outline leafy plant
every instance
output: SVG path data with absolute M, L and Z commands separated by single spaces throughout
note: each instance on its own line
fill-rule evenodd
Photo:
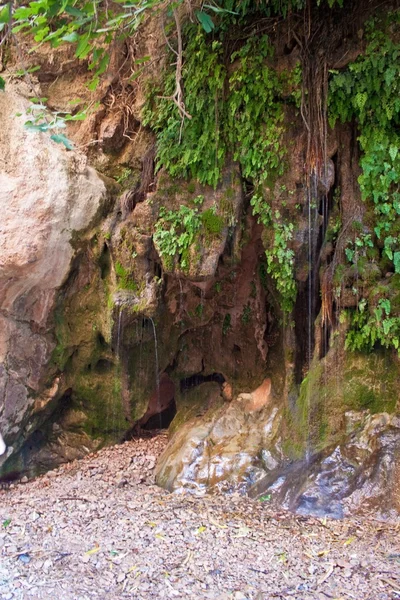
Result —
M 189 258 L 188 251 L 201 227 L 201 219 L 197 208 L 193 209 L 183 205 L 176 211 L 168 211 L 163 207 L 160 209 L 159 218 L 155 226 L 154 241 L 156 247 L 160 255 L 167 260 L 168 265 L 172 266 L 174 258 L 177 257 L 183 270 L 187 270 L 189 266 Z
M 368 44 L 364 54 L 360 56 L 343 71 L 333 71 L 330 84 L 329 103 L 331 125 L 338 119 L 344 122 L 355 120 L 360 132 L 359 141 L 362 152 L 360 163 L 362 171 L 359 182 L 363 200 L 372 207 L 371 233 L 361 233 L 345 250 L 347 259 L 357 265 L 361 257 L 366 256 L 376 247 L 376 254 L 391 262 L 395 273 L 400 273 L 400 155 L 399 151 L 400 143 L 400 45 L 398 41 L 400 32 L 400 13 L 388 13 L 384 18 L 370 20 L 367 29 Z M 356 350 L 370 350 L 378 343 L 385 347 L 399 348 L 400 330 L 400 317 L 394 313 L 389 298 L 382 297 L 382 292 L 378 303 L 363 298 L 350 318 L 350 328 L 347 338 L 347 347 Z
M 226 145 L 221 132 L 223 104 L 223 94 L 226 72 L 222 59 L 222 45 L 218 40 L 208 43 L 203 29 L 192 25 L 186 29 L 187 43 L 183 54 L 184 64 L 182 74 L 183 84 L 185 91 L 185 109 L 192 118 L 183 121 L 177 107 L 170 99 L 176 85 L 175 72 L 173 68 L 167 74 L 160 88 L 153 87 L 149 92 L 147 103 L 143 112 L 143 122 L 151 127 L 157 134 L 157 155 L 158 167 L 163 166 L 173 177 L 196 178 L 201 182 L 215 187 L 220 179 L 226 153 Z
M 159 213 L 159 218 L 155 226 L 154 241 L 156 247 L 160 255 L 164 258 L 167 268 L 172 268 L 175 259 L 177 258 L 182 269 L 187 271 L 189 267 L 189 249 L 195 241 L 200 235 L 209 236 L 214 236 L 220 234 L 225 224 L 223 218 L 217 214 L 215 206 L 199 213 L 199 208 L 191 208 L 181 204 L 178 210 L 168 210 L 162 206 Z M 202 203 L 204 197 L 199 197 Z
M 231 55 L 231 62 L 239 61 L 238 67 L 234 70 L 229 80 L 230 93 L 227 100 L 228 121 L 227 125 L 228 139 L 234 151 L 234 159 L 241 162 L 244 177 L 258 180 L 266 177 L 272 172 L 278 175 L 283 174 L 285 150 L 280 142 L 283 131 L 283 104 L 276 99 L 282 94 L 283 86 L 282 79 L 275 70 L 267 66 L 266 61 L 273 56 L 273 48 L 266 35 L 260 38 L 251 38 L 242 48 Z
M 400 317 L 392 315 L 390 299 L 385 298 L 381 298 L 376 306 L 372 310 L 368 310 L 367 300 L 363 299 L 358 306 L 358 310 L 351 314 L 351 326 L 346 338 L 346 347 L 352 350 L 371 351 L 378 343 L 385 348 L 394 347 L 400 353 Z
M 287 312 L 291 312 L 296 296 L 297 290 L 294 278 L 294 252 L 289 246 L 289 242 L 292 240 L 294 227 L 293 223 L 284 221 L 281 214 L 278 210 L 273 214 L 272 210 L 259 190 L 251 199 L 254 214 L 258 216 L 258 220 L 263 224 L 265 228 L 272 228 L 273 235 L 270 243 L 266 250 L 267 266 L 267 272 L 275 281 L 277 289 L 281 297 L 283 310 Z
M 231 328 L 231 317 L 230 313 L 226 313 L 224 317 L 222 328 L 222 333 L 224 336 L 227 335 L 227 334 Z
M 72 150 L 74 147 L 72 143 L 64 134 L 58 130 L 65 129 L 68 121 L 81 121 L 85 119 L 88 113 L 94 109 L 98 105 L 89 106 L 73 114 L 62 111 L 49 111 L 46 106 L 47 97 L 38 98 L 34 97 L 30 99 L 31 102 L 26 112 L 29 117 L 24 126 L 29 130 L 41 132 L 54 132 L 50 137 L 54 142 L 63 144 L 68 150 Z M 22 116 L 20 113 L 16 116 Z
M 258 181 L 274 174 L 283 174 L 285 150 L 281 142 L 283 130 L 283 105 L 285 101 L 295 100 L 295 91 L 300 89 L 300 72 L 298 68 L 291 73 L 278 73 L 267 64 L 273 53 L 273 48 L 267 36 L 254 37 L 239 50 L 231 53 L 230 62 L 237 64 L 230 77 L 224 63 L 222 41 L 209 39 L 203 29 L 192 25 L 185 29 L 187 43 L 183 52 L 184 63 L 182 77 L 185 94 L 185 108 L 190 117 L 183 121 L 177 107 L 170 101 L 176 82 L 174 69 L 167 73 L 161 85 L 150 89 L 144 112 L 144 122 L 156 132 L 158 145 L 158 167 L 162 166 L 173 176 L 196 178 L 202 183 L 216 187 L 221 178 L 228 147 L 234 148 L 234 159 L 240 162 L 244 176 Z
M 339 118 L 344 122 L 356 119 L 360 130 L 359 142 L 363 153 L 361 160 L 362 173 L 359 182 L 363 200 L 373 203 L 375 216 L 374 233 L 377 239 L 383 242 L 383 253 L 393 262 L 396 254 L 396 270 L 399 266 L 399 258 L 397 254 L 400 250 L 398 231 L 400 216 L 400 137 L 400 44 L 395 40 L 400 30 L 400 13 L 392 13 L 382 22 L 375 20 L 370 21 L 368 28 L 368 44 L 365 54 L 361 56 L 343 72 L 334 71 L 331 79 L 329 100 L 331 125 Z

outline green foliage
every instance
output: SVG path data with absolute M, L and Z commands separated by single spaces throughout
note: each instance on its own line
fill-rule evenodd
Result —
M 119 184 L 122 185 L 127 182 L 132 174 L 132 169 L 128 167 L 124 167 L 121 171 L 119 175 L 115 177 L 115 181 Z
M 371 234 L 367 233 L 363 233 L 355 238 L 354 242 L 349 242 L 347 247 L 345 250 L 345 254 L 349 262 L 357 264 L 361 252 L 365 256 L 365 248 L 372 248 L 374 245 L 372 239 Z
M 392 309 L 390 300 L 386 298 L 381 298 L 373 309 L 368 310 L 367 301 L 364 299 L 359 303 L 358 310 L 351 314 L 351 326 L 346 339 L 346 347 L 351 350 L 370 351 L 374 348 L 377 343 L 386 348 L 393 347 L 400 353 L 400 317 L 392 315 Z
M 288 245 L 292 239 L 294 226 L 292 222 L 286 222 L 279 211 L 272 212 L 271 208 L 264 198 L 261 192 L 257 192 L 251 199 L 254 214 L 258 216 L 258 220 L 267 228 L 272 228 L 272 238 L 270 243 L 266 250 L 267 266 L 267 272 L 275 281 L 277 289 L 281 296 L 282 302 L 282 307 L 284 311 L 290 312 L 293 307 L 297 291 L 293 273 L 294 269 L 294 251 Z
M 253 180 L 256 184 L 283 174 L 285 166 L 285 150 L 282 144 L 284 102 L 298 102 L 301 74 L 298 68 L 291 73 L 278 73 L 267 64 L 273 55 L 273 49 L 267 36 L 253 37 L 228 58 L 235 66 L 229 75 L 224 65 L 221 42 L 217 40 L 210 41 L 200 27 L 191 26 L 186 29 L 187 44 L 184 50 L 183 87 L 185 91 L 185 108 L 192 118 L 182 120 L 177 108 L 170 99 L 175 87 L 175 72 L 168 73 L 161 87 L 151 91 L 144 112 L 145 123 L 151 126 L 158 136 L 158 167 L 162 166 L 174 177 L 197 178 L 201 183 L 216 186 L 220 180 L 227 155 L 227 148 L 233 148 L 233 158 L 240 163 L 244 177 Z M 294 255 L 288 244 L 292 237 L 293 225 L 285 222 L 282 216 L 272 218 L 267 208 L 258 206 L 258 198 L 252 200 L 254 211 L 265 226 L 273 226 L 274 240 L 271 248 L 267 249 L 268 271 L 276 282 L 278 290 L 282 295 L 285 310 L 291 309 L 296 293 L 296 288 L 293 278 Z M 171 227 L 156 237 L 160 252 L 170 256 L 181 255 L 185 266 L 185 248 L 178 241 L 182 233 L 177 234 L 170 215 Z M 208 233 L 220 234 L 225 222 L 210 208 L 200 216 Z M 195 223 L 195 216 L 192 212 L 191 218 Z
M 160 210 L 159 219 L 156 223 L 154 237 L 153 237 L 155 245 L 160 255 L 168 261 L 172 266 L 175 256 L 179 259 L 182 269 L 187 270 L 189 266 L 189 262 L 188 251 L 201 227 L 201 218 L 197 209 L 193 209 L 183 205 L 181 205 L 178 211 L 167 211 L 163 206 Z
M 74 113 L 62 111 L 49 111 L 46 106 L 47 97 L 38 98 L 34 97 L 30 99 L 30 104 L 26 112 L 29 117 L 24 126 L 31 131 L 44 132 L 54 131 L 50 137 L 54 142 L 64 145 L 68 150 L 73 150 L 74 147 L 72 143 L 64 134 L 59 132 L 60 129 L 65 129 L 68 121 L 82 121 L 98 105 L 88 106 Z M 16 116 L 22 116 L 20 113 Z
M 75 56 L 80 59 L 88 61 L 88 69 L 93 72 L 93 77 L 89 87 L 94 90 L 103 74 L 107 69 L 110 55 L 108 47 L 116 35 L 131 35 L 137 28 L 142 21 L 145 9 L 149 10 L 160 7 L 160 0 L 144 0 L 133 3 L 128 2 L 122 6 L 118 3 L 104 7 L 101 0 L 95 0 L 89 3 L 82 0 L 35 0 L 24 4 L 18 4 L 13 13 L 13 20 L 12 33 L 17 34 L 26 33 L 33 37 L 34 41 L 38 44 L 49 43 L 54 49 L 64 43 L 69 43 L 75 45 Z M 0 14 L 0 25 L 5 22 L 4 8 Z
M 360 130 L 359 142 L 363 153 L 361 160 L 362 173 L 359 180 L 363 200 L 373 203 L 375 215 L 374 233 L 377 239 L 383 242 L 383 253 L 393 262 L 396 254 L 396 270 L 399 266 L 400 250 L 398 235 L 400 219 L 400 140 L 400 43 L 394 41 L 400 32 L 400 13 L 393 13 L 383 22 L 372 20 L 369 25 L 368 34 L 369 41 L 365 54 L 361 56 L 343 72 L 334 72 L 330 85 L 330 118 L 332 124 L 339 118 L 344 122 L 356 119 Z
M 198 208 L 192 208 L 182 205 L 178 210 L 171 210 L 167 211 L 165 207 L 161 207 L 158 220 L 155 226 L 154 241 L 156 247 L 159 253 L 164 259 L 168 267 L 172 268 L 175 258 L 178 258 L 180 265 L 183 270 L 188 270 L 189 266 L 189 249 L 199 235 L 212 236 L 219 235 L 225 225 L 223 218 L 216 213 L 215 207 L 210 208 L 200 213 Z M 201 200 L 200 205 L 204 197 L 200 196 Z
M 282 92 L 283 86 L 281 78 L 274 69 L 268 67 L 266 61 L 273 56 L 273 49 L 267 36 L 259 38 L 252 38 L 238 51 L 231 54 L 231 62 L 239 61 L 238 67 L 234 70 L 229 80 L 230 93 L 227 100 L 228 120 L 228 138 L 234 153 L 234 159 L 241 163 L 244 177 L 256 180 L 267 177 L 270 173 L 282 174 L 284 169 L 283 159 L 286 152 L 281 144 L 283 116 L 283 104 L 277 98 Z
M 224 336 L 227 335 L 227 334 L 231 328 L 231 317 L 230 313 L 226 313 L 224 317 L 222 328 L 222 333 Z
M 162 89 L 152 89 L 143 113 L 143 123 L 150 125 L 157 135 L 157 159 L 159 167 L 164 166 L 172 177 L 197 178 L 201 183 L 216 186 L 220 178 L 226 155 L 226 146 L 221 133 L 220 123 L 223 119 L 220 113 L 223 109 L 223 93 L 226 71 L 222 59 L 222 44 L 216 40 L 209 44 L 201 28 L 189 26 L 186 31 L 188 41 L 184 51 L 184 64 L 182 75 L 185 94 L 185 108 L 192 118 L 182 121 L 178 109 L 171 99 L 175 86 L 175 72 L 173 68 L 168 72 L 163 82 Z
M 282 16 L 286 18 L 290 12 L 304 9 L 307 4 L 307 0 L 261 0 L 256 2 L 253 0 L 220 0 L 219 5 L 230 11 L 234 11 L 232 17 L 228 20 L 229 24 L 239 24 L 246 18 L 253 14 L 267 17 L 276 16 Z M 314 0 L 315 5 L 320 6 L 328 5 L 330 9 L 336 4 L 340 7 L 344 5 L 344 0 Z
M 387 267 L 400 274 L 400 154 L 398 149 L 400 144 L 400 45 L 398 41 L 400 32 L 400 13 L 387 14 L 384 19 L 374 19 L 369 22 L 367 30 L 368 43 L 365 53 L 341 72 L 334 71 L 330 84 L 329 106 L 331 125 L 339 118 L 344 122 L 356 120 L 360 132 L 359 139 L 362 155 L 360 163 L 362 171 L 359 182 L 363 200 L 373 207 L 372 233 L 361 232 L 348 246 L 345 251 L 347 259 L 359 267 L 362 260 L 367 260 L 375 247 L 385 261 L 390 261 Z M 382 298 L 382 292 L 378 303 L 362 299 L 357 310 L 350 316 L 350 328 L 346 342 L 348 349 L 371 351 L 376 344 L 399 349 L 400 331 L 400 317 L 394 313 L 389 298 Z
M 164 166 L 171 176 L 197 178 L 201 183 L 216 186 L 220 180 L 229 147 L 234 148 L 234 159 L 240 162 L 245 177 L 256 180 L 283 173 L 285 151 L 281 143 L 283 128 L 283 105 L 285 101 L 294 101 L 300 85 L 300 72 L 297 68 L 292 74 L 285 73 L 279 74 L 267 64 L 274 51 L 266 36 L 251 38 L 240 50 L 232 53 L 229 60 L 236 65 L 230 77 L 224 63 L 223 48 L 221 41 L 209 39 L 201 28 L 189 25 L 186 29 L 186 42 L 182 75 L 185 98 L 185 107 L 191 118 L 182 119 L 177 108 L 171 99 L 175 86 L 175 71 L 168 72 L 161 86 L 150 91 L 144 111 L 144 122 L 156 132 L 158 145 L 158 167 Z

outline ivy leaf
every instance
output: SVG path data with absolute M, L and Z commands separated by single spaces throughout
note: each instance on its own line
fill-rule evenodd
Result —
M 10 22 L 10 12 L 9 10 L 10 4 L 8 4 L 0 10 L 0 23 L 2 23 L 4 25 Z
M 237 15 L 240 13 L 225 9 L 218 6 L 214 6 L 209 4 L 204 4 L 204 8 L 207 8 L 215 12 L 216 13 L 228 13 L 233 15 Z
M 49 138 L 54 142 L 63 144 L 66 148 L 68 150 L 73 150 L 74 148 L 73 144 L 72 143 L 67 137 L 62 134 L 54 134 Z
M 215 26 L 212 19 L 211 18 L 208 14 L 202 11 L 195 11 L 196 16 L 201 24 L 206 33 L 210 33 L 214 28 Z
M 72 43 L 77 41 L 79 40 L 79 36 L 77 32 L 75 31 L 72 32 L 67 34 L 62 37 L 61 39 L 64 41 Z
M 33 121 L 26 121 L 28 122 L 24 123 L 24 127 L 29 130 L 34 131 L 44 132 L 48 131 L 49 127 L 50 126 L 46 123 L 35 124 Z
M 0 91 L 4 91 L 5 89 L 5 81 L 0 75 Z
M 395 270 L 395 274 L 396 273 L 400 274 L 400 252 L 396 251 L 398 252 L 394 252 L 393 259 L 394 266 Z
M 89 36 L 87 35 L 83 37 L 80 40 L 76 49 L 75 56 L 78 58 L 83 59 L 87 56 L 91 49 L 91 46 L 88 41 Z
M 392 145 L 389 148 L 389 154 L 393 162 L 395 160 L 398 153 L 398 149 L 396 146 Z
M 86 17 L 86 14 L 75 7 L 73 6 L 68 5 L 65 7 L 65 11 L 66 13 L 79 18 L 83 18 Z

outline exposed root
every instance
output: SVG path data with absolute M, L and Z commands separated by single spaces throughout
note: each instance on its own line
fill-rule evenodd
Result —
M 144 156 L 142 166 L 142 172 L 139 184 L 133 189 L 125 191 L 121 198 L 121 208 L 123 215 L 127 215 L 133 210 L 137 203 L 142 202 L 145 198 L 151 187 L 154 182 L 154 178 L 155 144 L 152 144 Z
M 183 123 L 185 118 L 192 119 L 191 115 L 186 110 L 183 98 L 182 83 L 183 52 L 183 47 L 181 27 L 180 19 L 176 10 L 174 10 L 173 13 L 176 26 L 178 47 L 176 52 L 171 46 L 167 39 L 167 43 L 169 47 L 177 57 L 175 65 L 175 93 L 168 97 L 160 97 L 162 98 L 172 100 L 177 107 Z

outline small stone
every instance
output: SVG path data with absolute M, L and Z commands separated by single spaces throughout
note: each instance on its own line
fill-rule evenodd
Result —
M 26 564 L 30 563 L 31 559 L 30 555 L 27 553 L 23 553 L 18 555 L 18 560 L 23 563 Z

